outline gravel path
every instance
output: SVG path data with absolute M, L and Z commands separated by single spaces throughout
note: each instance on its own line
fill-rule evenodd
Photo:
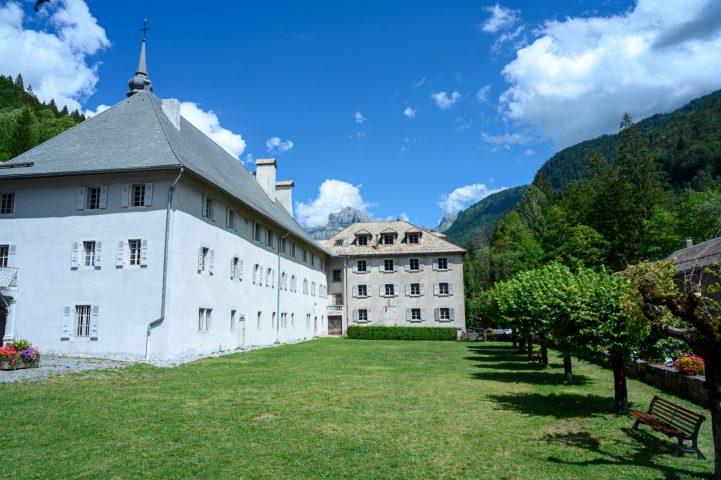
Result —
M 110 360 L 91 358 L 68 357 L 47 355 L 41 357 L 40 367 L 36 368 L 8 371 L 0 371 L 0 383 L 5 383 L 34 380 L 44 378 L 52 375 L 104 369 L 125 368 L 133 363 Z

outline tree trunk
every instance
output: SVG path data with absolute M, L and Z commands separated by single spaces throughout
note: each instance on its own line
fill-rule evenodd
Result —
M 715 470 L 713 479 L 721 479 L 721 393 L 719 389 L 721 386 L 721 358 L 717 359 L 711 358 L 704 358 L 705 362 L 705 368 L 706 384 L 708 393 L 709 407 L 711 413 L 712 431 L 714 443 L 714 448 Z
M 548 353 L 546 335 L 545 333 L 541 333 L 539 336 L 540 351 L 539 354 L 539 363 L 542 368 L 546 368 L 548 365 Z
M 517 343 L 518 341 L 516 329 L 512 329 L 511 342 L 512 340 L 512 348 L 515 349 L 517 348 Z
M 567 383 L 572 384 L 573 382 L 572 366 L 572 362 L 571 357 L 569 353 L 564 353 L 563 357 L 563 361 L 564 371 Z
M 532 361 L 533 355 L 533 342 L 532 335 L 529 334 L 526 339 L 527 355 L 527 357 L 528 361 Z
M 521 334 L 518 340 L 518 347 L 517 349 L 518 353 L 523 353 L 525 350 L 525 343 L 526 337 L 522 334 Z
M 626 379 L 624 367 L 625 364 L 623 356 L 612 355 L 610 360 L 614 378 L 614 412 L 617 414 L 628 414 L 628 401 Z

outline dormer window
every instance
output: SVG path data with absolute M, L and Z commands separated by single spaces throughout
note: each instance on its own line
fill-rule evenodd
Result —
M 342 238 L 338 238 L 340 239 L 336 239 L 334 243 L 335 246 L 343 246 L 344 241 L 343 240 Z
M 368 236 L 364 235 L 357 237 L 357 245 L 360 246 L 367 246 L 368 244 Z
M 409 244 L 419 244 L 420 242 L 420 233 L 416 232 L 411 232 L 406 235 L 408 245 Z
M 381 239 L 381 243 L 385 245 L 392 245 L 394 242 L 394 235 L 389 233 L 385 233 L 387 234 L 382 234 Z

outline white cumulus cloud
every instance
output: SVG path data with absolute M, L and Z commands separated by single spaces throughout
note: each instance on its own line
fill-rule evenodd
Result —
M 344 181 L 333 179 L 325 179 L 319 188 L 318 197 L 307 202 L 295 202 L 295 215 L 300 224 L 308 228 L 314 228 L 321 227 L 327 224 L 329 214 L 340 210 L 346 207 L 351 207 L 365 212 L 372 205 L 363 200 L 360 190 L 362 185 L 354 185 Z
M 86 118 L 90 118 L 99 114 L 111 108 L 112 107 L 104 104 L 101 104 L 97 106 L 95 110 L 89 109 L 87 109 L 82 112 L 86 117 Z
M 366 121 L 366 117 L 359 111 L 357 111 L 353 114 L 355 122 L 359 125 L 364 123 Z
M 481 28 L 484 32 L 491 33 L 496 33 L 500 31 L 511 27 L 519 21 L 519 11 L 508 8 L 497 3 L 494 5 L 485 7 L 484 10 L 491 15 L 482 23 Z
M 431 94 L 431 97 L 437 106 L 442 109 L 449 109 L 453 107 L 461 98 L 461 94 L 455 90 L 450 94 L 444 91 L 436 92 Z
M 482 131 L 482 136 L 484 140 L 488 143 L 499 145 L 526 145 L 533 142 L 535 140 L 533 138 L 522 134 L 516 133 L 509 133 L 497 135 L 492 135 Z
M 488 97 L 488 93 L 490 92 L 491 86 L 489 85 L 485 85 L 478 90 L 475 95 L 476 99 L 479 103 L 483 103 L 487 101 Z
M 503 68 L 503 75 L 510 86 L 501 96 L 501 110 L 507 119 L 533 126 L 544 136 L 552 138 L 559 148 L 606 133 L 614 133 L 624 112 L 630 112 L 636 119 L 675 109 L 692 99 L 721 87 L 721 62 L 717 54 L 721 49 L 721 3 L 717 0 L 638 0 L 634 8 L 616 16 L 573 18 L 547 21 L 538 31 L 536 40 L 516 51 L 516 58 Z
M 408 106 L 404 109 L 403 114 L 408 118 L 414 118 L 416 115 L 417 111 L 411 107 L 409 106 Z
M 245 149 L 246 143 L 242 136 L 222 127 L 216 114 L 212 111 L 204 111 L 195 102 L 181 102 L 181 115 L 202 132 L 208 136 L 220 146 L 233 156 L 238 159 Z
M 16 75 L 21 72 L 26 87 L 30 85 L 40 100 L 46 102 L 54 98 L 59 108 L 66 106 L 71 110 L 81 110 L 81 104 L 94 93 L 98 78 L 98 63 L 91 58 L 111 45 L 104 30 L 98 23 L 83 0 L 59 0 L 48 5 L 32 19 L 39 24 L 37 30 L 26 28 L 24 11 L 20 3 L 12 0 L 0 5 L 0 73 Z
M 268 153 L 272 155 L 279 155 L 287 152 L 294 148 L 294 142 L 291 140 L 283 140 L 276 136 L 266 139 L 266 148 Z
M 457 188 L 450 193 L 442 196 L 437 205 L 443 210 L 444 214 L 454 214 L 492 194 L 507 189 L 504 187 L 493 189 L 489 189 L 484 183 L 476 183 Z

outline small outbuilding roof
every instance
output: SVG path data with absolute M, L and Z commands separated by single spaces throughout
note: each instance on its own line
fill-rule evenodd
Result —
M 679 250 L 670 255 L 667 260 L 675 262 L 677 271 L 682 272 L 704 267 L 712 264 L 721 262 L 721 236 L 713 239 Z

